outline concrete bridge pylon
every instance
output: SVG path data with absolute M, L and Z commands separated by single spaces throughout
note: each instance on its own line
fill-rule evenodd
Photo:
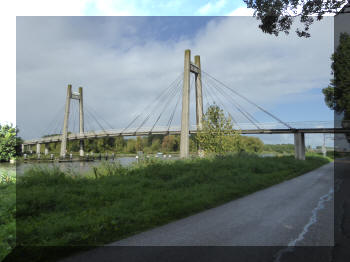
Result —
M 182 106 L 181 123 L 180 146 L 180 158 L 185 158 L 189 157 L 189 129 L 190 89 L 190 73 L 195 73 L 195 84 L 196 106 L 196 119 L 197 127 L 199 130 L 202 128 L 203 110 L 203 102 L 201 72 L 200 55 L 195 56 L 195 61 L 193 64 L 191 61 L 191 50 L 187 49 L 184 56 L 184 72 L 182 96 Z
M 79 92 L 72 92 L 72 85 L 68 84 L 67 91 L 66 102 L 64 120 L 62 134 L 62 139 L 61 144 L 60 155 L 61 157 L 65 157 L 67 150 L 67 144 L 68 128 L 68 124 L 70 109 L 70 103 L 71 99 L 74 99 L 79 100 L 79 131 L 80 135 L 84 135 L 84 122 L 83 101 L 83 88 L 79 86 Z M 80 156 L 84 156 L 84 143 L 82 139 L 80 139 Z

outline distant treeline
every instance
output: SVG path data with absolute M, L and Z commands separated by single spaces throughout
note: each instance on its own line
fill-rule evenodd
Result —
M 84 140 L 84 148 L 85 152 L 103 153 L 108 152 L 112 152 L 120 154 L 133 154 L 142 151 L 147 154 L 160 152 L 167 153 L 177 153 L 180 149 L 180 135 L 150 135 L 143 137 L 133 137 L 129 138 L 121 137 L 110 137 L 87 139 Z M 264 145 L 260 139 L 255 137 L 241 136 L 240 135 L 241 151 L 258 153 L 263 151 Z M 72 141 L 68 141 L 68 152 L 79 152 L 79 140 L 74 140 Z M 48 143 L 48 148 L 51 153 L 58 153 L 60 150 L 60 143 Z M 190 135 L 190 152 L 197 152 L 197 143 L 194 135 Z M 36 145 L 31 148 L 34 152 L 36 149 Z M 44 145 L 42 145 L 41 153 L 44 149 Z
M 84 139 L 84 148 L 85 152 L 103 153 L 107 152 L 122 153 L 136 153 L 139 151 L 143 151 L 144 153 L 165 152 L 178 152 L 180 145 L 180 137 L 176 135 L 170 135 L 166 136 L 162 135 L 150 135 L 146 137 L 133 137 L 129 138 L 121 137 L 108 137 L 100 138 Z M 72 141 L 68 141 L 68 152 L 79 152 L 80 143 L 79 140 L 74 140 Z M 59 143 L 50 143 L 48 147 L 50 152 L 59 152 L 61 144 Z M 193 137 L 190 144 L 190 150 L 196 151 Z M 36 149 L 33 147 L 34 151 Z
M 110 137 L 87 139 L 84 140 L 84 148 L 85 152 L 103 153 L 108 152 L 112 152 L 120 154 L 133 154 L 142 151 L 147 154 L 160 152 L 167 153 L 175 153 L 179 152 L 180 146 L 180 135 L 150 135 L 143 137 Z M 258 137 L 244 136 L 240 135 L 241 151 L 254 153 L 271 152 L 282 154 L 294 154 L 294 144 L 264 144 Z M 72 141 L 68 141 L 68 152 L 79 152 L 79 140 L 74 140 Z M 197 145 L 195 135 L 190 135 L 190 152 L 197 152 Z M 50 152 L 57 153 L 60 151 L 60 143 L 50 143 L 48 146 Z M 36 145 L 31 148 L 36 151 Z M 44 148 L 40 149 L 43 153 Z
M 283 154 L 284 153 L 293 153 L 294 151 L 294 145 L 292 144 L 264 144 L 263 151 L 270 152 L 274 152 Z

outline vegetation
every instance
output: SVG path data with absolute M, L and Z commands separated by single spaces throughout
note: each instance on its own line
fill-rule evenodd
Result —
M 204 115 L 202 123 L 203 127 L 201 131 L 197 133 L 196 137 L 199 147 L 206 153 L 213 153 L 219 155 L 224 154 L 228 152 L 237 152 L 241 151 L 240 135 L 238 131 L 234 130 L 230 118 L 225 117 L 223 110 L 216 105 L 211 105 L 208 109 L 205 115 Z
M 294 145 L 292 144 L 265 144 L 263 147 L 264 152 L 274 153 L 283 154 L 294 154 Z
M 16 200 L 15 171 L 10 171 L 0 168 L 0 230 L 0 261 L 2 261 L 7 254 L 11 252 L 14 247 L 16 243 L 16 224 L 15 220 Z
M 263 151 L 264 147 L 264 143 L 258 138 L 257 137 L 241 136 L 240 146 L 241 150 L 249 153 L 260 153 Z
M 214 154 L 224 154 L 228 152 L 252 152 L 257 153 L 262 151 L 263 147 L 263 143 L 259 138 L 240 136 L 238 131 L 234 130 L 230 118 L 225 116 L 223 110 L 215 104 L 208 108 L 203 120 L 203 130 L 195 135 L 190 135 L 190 152 L 197 152 L 198 146 L 207 153 Z M 126 139 L 123 137 L 110 137 L 89 139 L 84 141 L 85 152 L 103 153 L 107 152 L 121 154 L 134 154 L 141 151 L 147 154 L 160 152 L 167 153 L 178 153 L 180 148 L 180 135 L 148 135 L 150 136 L 131 138 Z M 68 152 L 79 152 L 79 140 L 68 141 Z M 60 149 L 60 143 L 50 143 L 48 146 L 50 152 L 58 154 Z M 41 152 L 45 149 L 41 148 Z
M 251 8 L 255 10 L 255 15 L 261 22 L 259 28 L 265 33 L 277 35 L 281 32 L 288 34 L 296 16 L 300 16 L 300 21 L 305 28 L 301 29 L 297 28 L 296 32 L 299 37 L 310 37 L 309 29 L 314 20 L 321 20 L 326 13 L 336 13 L 340 7 L 342 7 L 349 0 L 329 0 L 325 1 L 311 0 L 277 0 L 273 1 L 269 0 L 244 0 L 248 8 Z
M 334 76 L 331 80 L 330 85 L 322 90 L 325 97 L 325 101 L 328 107 L 334 110 L 339 114 L 344 113 L 344 120 L 350 120 L 350 60 L 350 38 L 349 34 L 345 33 L 341 33 L 338 47 L 334 53 L 331 58 L 332 62 L 331 69 L 332 67 L 332 75 Z
M 17 245 L 30 246 L 34 244 L 40 246 L 53 246 L 90 245 L 105 244 L 153 227 L 158 226 L 248 194 L 307 172 L 330 161 L 321 157 L 307 157 L 306 161 L 295 160 L 292 156 L 261 158 L 256 155 L 244 154 L 231 155 L 201 159 L 161 161 L 150 160 L 141 164 L 126 168 L 119 165 L 106 163 L 98 167 L 88 176 L 73 176 L 58 169 L 44 169 L 36 168 L 28 171 L 17 180 Z M 35 257 L 26 257 L 27 261 L 35 261 L 40 255 L 42 260 L 48 261 L 53 258 L 51 252 L 45 253 L 36 253 Z M 9 206 L 7 210 L 14 210 L 14 201 L 7 200 Z M 14 252 L 11 260 L 15 260 L 24 254 Z M 5 194 L 11 196 L 16 188 L 7 186 L 7 190 L 13 190 Z M 6 232 L 4 240 L 12 243 Z M 7 221 L 6 227 L 10 227 L 11 222 Z M 29 253 L 34 256 L 33 252 Z
M 0 124 L 0 162 L 3 162 L 8 161 L 16 156 L 16 148 L 17 144 L 16 133 L 16 128 L 11 125 L 5 125 L 1 126 Z
M 179 135 L 148 135 L 150 136 L 132 138 L 116 137 L 112 137 L 98 138 L 88 139 L 84 140 L 84 146 L 85 152 L 103 153 L 107 152 L 111 153 L 124 154 L 134 154 L 139 151 L 143 151 L 145 153 L 156 153 L 161 151 L 165 153 L 173 153 L 179 151 L 180 139 Z M 68 141 L 68 152 L 79 152 L 79 143 L 78 139 L 73 141 Z M 58 154 L 60 150 L 60 143 L 49 143 L 48 146 L 49 151 L 53 153 Z M 195 150 L 195 146 L 193 141 L 192 141 L 190 149 L 193 153 Z M 33 147 L 33 151 L 34 153 L 37 147 Z M 190 140 L 195 140 L 192 136 Z M 41 147 L 41 151 L 45 150 Z

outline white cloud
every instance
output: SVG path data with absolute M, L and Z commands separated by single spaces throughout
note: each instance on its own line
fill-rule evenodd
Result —
M 16 123 L 16 16 L 47 16 L 54 15 L 58 16 L 65 15 L 83 15 L 86 6 L 90 0 L 81 0 L 77 1 L 65 0 L 30 0 L 18 0 L 14 1 L 2 1 L 0 11 L 0 29 L 5 40 L 7 41 L 1 41 L 0 58 L 0 70 L 2 73 L 2 84 L 0 88 L 1 95 L 0 100 L 0 123 Z
M 49 0 L 51 1 L 43 0 L 35 0 L 31 1 L 23 0 L 12 1 L 11 9 L 15 10 L 17 16 L 29 15 L 34 16 L 58 16 L 63 15 L 67 16 L 76 15 L 83 15 L 84 10 L 86 6 L 92 0 L 81 0 L 77 1 L 65 0 Z
M 240 7 L 227 14 L 229 16 L 253 16 L 254 13 L 254 9 L 244 7 Z
M 313 26 L 311 39 L 301 39 L 294 35 L 275 37 L 261 33 L 257 27 L 258 21 L 249 17 L 230 17 L 214 19 L 192 37 L 183 37 L 176 41 L 155 39 L 153 32 L 158 30 L 147 17 L 73 18 L 28 18 L 18 19 L 17 72 L 18 100 L 18 123 L 26 139 L 40 135 L 60 107 L 64 105 L 66 84 L 72 83 L 75 90 L 80 85 L 84 87 L 85 102 L 92 107 L 115 127 L 123 127 L 183 71 L 183 51 L 189 47 L 192 51 L 192 55 L 201 54 L 202 69 L 262 106 L 274 109 L 274 105 L 301 97 L 309 90 L 326 86 L 329 80 L 329 58 L 333 48 L 332 37 L 328 36 L 332 31 L 332 24 L 328 18 Z M 191 116 L 192 122 L 194 118 L 194 104 L 192 100 Z M 187 23 L 191 25 L 191 18 L 178 17 L 173 19 L 187 19 Z M 174 121 L 178 124 L 180 114 L 176 114 Z M 254 110 L 242 101 L 241 102 L 247 109 Z M 246 120 L 237 114 L 240 121 Z M 294 119 L 282 119 L 289 122 Z
M 226 4 L 226 0 L 219 0 L 215 2 L 209 2 L 204 5 L 198 9 L 197 13 L 201 15 L 207 15 L 214 14 L 221 10 Z
M 89 3 L 93 4 L 93 10 L 94 15 L 115 16 L 121 16 L 140 15 L 146 15 L 148 10 L 146 10 L 139 8 L 138 3 L 141 4 L 140 3 L 136 1 L 126 0 L 100 0 L 96 1 L 92 1 Z M 145 1 L 142 1 L 143 4 L 145 4 Z
M 211 11 L 212 7 L 212 5 L 210 2 L 206 4 L 198 9 L 198 13 L 202 15 L 206 15 L 207 14 Z
M 242 6 L 243 7 L 239 7 L 228 13 L 227 16 L 253 16 L 255 10 L 251 8 L 249 8 Z M 302 9 L 302 5 L 300 5 L 296 8 L 298 9 L 290 9 L 292 8 L 287 9 L 286 13 L 289 15 L 293 16 L 297 16 L 301 14 Z M 334 16 L 334 14 L 332 13 L 327 13 L 323 16 Z

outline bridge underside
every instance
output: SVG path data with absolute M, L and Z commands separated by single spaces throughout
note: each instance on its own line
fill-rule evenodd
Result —
M 306 129 L 253 129 L 239 130 L 241 134 L 294 134 L 295 158 L 301 160 L 305 160 L 305 134 L 344 133 L 350 133 L 350 130 L 346 130 L 342 128 L 310 128 Z M 128 136 L 137 136 L 160 135 L 180 135 L 182 131 L 178 130 L 165 130 L 151 131 L 139 131 L 119 132 L 111 130 L 107 131 L 91 132 L 80 133 L 76 134 L 69 134 L 66 139 L 72 141 L 79 140 L 109 137 Z M 47 137 L 39 139 L 29 140 L 25 141 L 22 145 L 22 150 L 24 153 L 24 145 L 36 145 L 37 149 L 38 157 L 40 157 L 40 145 L 45 143 L 45 155 L 48 155 L 47 144 L 51 143 L 62 142 L 62 135 Z M 188 134 L 196 134 L 198 130 L 190 130 Z
M 89 132 L 74 134 L 69 134 L 67 137 L 68 140 L 75 140 L 88 139 L 108 137 L 129 136 L 137 136 L 160 135 L 180 135 L 181 131 L 179 130 L 151 131 L 153 132 L 145 131 L 134 131 L 120 132 L 109 130 L 104 131 Z M 350 131 L 342 128 L 310 128 L 306 129 L 293 129 L 295 130 L 287 129 L 255 129 L 239 130 L 241 134 L 293 134 L 297 133 L 310 134 L 337 133 L 350 133 Z M 62 136 L 52 136 L 38 139 L 28 140 L 24 141 L 23 145 L 29 145 L 42 144 L 62 141 Z M 188 134 L 196 134 L 198 130 L 190 130 Z

